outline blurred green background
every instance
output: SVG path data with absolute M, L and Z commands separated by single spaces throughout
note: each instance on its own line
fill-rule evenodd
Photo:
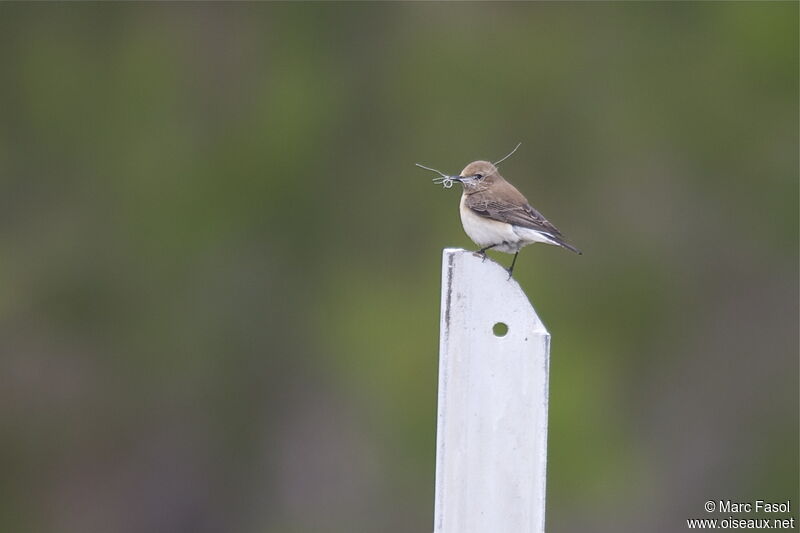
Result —
M 798 499 L 798 3 L 710 3 L 110 4 L 1 4 L 0 9 L 0 400 L 0 530 L 35 532 L 405 532 L 432 530 L 441 248 L 472 245 L 459 226 L 457 189 L 441 190 L 415 161 L 456 174 L 471 159 L 497 159 L 523 141 L 503 173 L 585 253 L 583 257 L 540 245 L 523 250 L 515 274 L 552 334 L 547 520 L 549 532 L 681 532 L 707 499 Z M 511 255 L 493 255 L 506 266 Z

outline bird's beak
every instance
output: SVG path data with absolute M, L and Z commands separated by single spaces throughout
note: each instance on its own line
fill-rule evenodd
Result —
M 457 176 L 450 176 L 449 179 L 452 179 L 450 180 L 455 181 L 461 183 L 463 182 L 463 177 L 461 176 L 455 175 Z

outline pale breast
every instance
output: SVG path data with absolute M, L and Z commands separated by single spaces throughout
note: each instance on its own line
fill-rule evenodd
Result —
M 460 214 L 463 227 L 470 239 L 481 248 L 494 245 L 493 250 L 509 253 L 516 253 L 523 244 L 521 238 L 510 224 L 489 219 L 478 215 L 465 206 L 465 196 L 462 195 L 460 206 Z

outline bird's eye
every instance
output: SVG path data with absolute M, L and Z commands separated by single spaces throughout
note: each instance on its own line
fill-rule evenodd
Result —
M 480 180 L 481 178 L 482 180 L 484 176 L 481 174 L 476 174 L 475 177 Z

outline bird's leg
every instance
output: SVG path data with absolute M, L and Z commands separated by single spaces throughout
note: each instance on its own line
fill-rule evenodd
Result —
M 486 251 L 497 246 L 499 244 L 493 244 L 491 245 L 483 248 L 475 252 L 483 257 L 483 261 L 485 261 L 487 256 Z
M 508 279 L 510 280 L 512 276 L 514 266 L 519 252 L 516 252 L 512 261 L 512 263 L 508 270 L 509 275 Z

